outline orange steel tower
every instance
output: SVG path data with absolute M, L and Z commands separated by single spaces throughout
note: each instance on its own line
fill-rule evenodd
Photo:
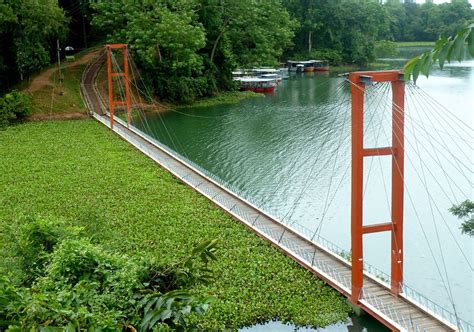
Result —
M 130 113 L 131 109 L 129 83 L 129 77 L 128 54 L 128 44 L 110 44 L 106 46 L 107 54 L 108 76 L 109 103 L 110 123 L 111 128 L 113 128 L 114 122 L 114 114 L 115 106 L 126 106 L 127 126 L 131 125 L 130 124 Z M 114 100 L 113 91 L 113 77 L 124 77 L 124 88 L 125 100 Z M 113 72 L 112 59 L 112 50 L 118 49 L 123 51 L 123 72 Z
M 350 73 L 348 78 L 351 84 L 352 108 L 352 163 L 351 204 L 351 236 L 352 258 L 352 282 L 351 301 L 356 304 L 358 303 L 363 285 L 363 238 L 364 234 L 386 231 L 391 231 L 391 291 L 395 296 L 401 293 L 401 284 L 403 280 L 403 221 L 404 199 L 404 106 L 405 86 L 402 73 L 398 71 L 383 71 L 379 72 L 356 72 Z M 365 157 L 379 156 L 392 155 L 391 222 L 363 226 L 363 165 Z M 392 147 L 364 148 L 363 142 L 364 106 L 365 85 L 372 82 L 391 82 L 392 92 Z

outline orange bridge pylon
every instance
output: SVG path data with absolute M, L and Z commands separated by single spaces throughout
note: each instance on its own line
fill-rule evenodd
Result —
M 108 77 L 109 102 L 110 124 L 111 129 L 113 129 L 114 121 L 114 112 L 116 106 L 125 106 L 126 112 L 127 122 L 127 126 L 130 126 L 131 116 L 130 114 L 131 110 L 129 81 L 128 49 L 128 44 L 106 44 L 107 55 Z M 124 77 L 124 100 L 114 100 L 113 87 L 113 77 Z M 115 72 L 113 71 L 112 56 L 112 51 L 113 49 L 123 50 L 123 71 Z
M 398 71 L 379 71 L 375 72 L 356 72 L 350 73 L 348 78 L 351 84 L 352 108 L 352 163 L 351 204 L 351 236 L 352 258 L 352 280 L 351 301 L 357 305 L 360 298 L 363 285 L 363 238 L 364 234 L 387 231 L 391 231 L 391 291 L 395 296 L 402 292 L 401 285 L 403 281 L 403 221 L 404 199 L 404 110 L 405 86 L 402 73 Z M 363 166 L 365 157 L 381 156 L 392 155 L 391 221 L 382 223 L 363 226 Z M 391 82 L 392 92 L 392 147 L 364 148 L 363 142 L 364 132 L 364 97 L 366 85 L 374 82 Z

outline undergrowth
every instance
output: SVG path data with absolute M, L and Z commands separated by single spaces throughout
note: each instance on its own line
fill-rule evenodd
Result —
M 35 215 L 63 219 L 64 226 L 77 227 L 88 236 L 91 244 L 98 245 L 106 252 L 126 256 L 128 261 L 153 256 L 165 265 L 184 259 L 192 247 L 206 239 L 219 239 L 218 261 L 212 263 L 211 268 L 216 278 L 212 283 L 195 285 L 193 293 L 200 296 L 212 295 L 216 299 L 204 316 L 190 315 L 189 324 L 198 324 L 207 330 L 220 330 L 226 327 L 232 329 L 274 319 L 293 322 L 298 325 L 323 326 L 346 319 L 350 309 L 343 297 L 240 224 L 236 222 L 202 196 L 182 184 L 150 160 L 92 120 L 26 123 L 8 128 L 0 133 L 0 249 L 0 275 L 5 275 L 17 286 L 24 280 L 21 261 L 13 254 L 12 239 L 6 231 L 8 224 L 19 228 L 27 222 L 24 216 Z

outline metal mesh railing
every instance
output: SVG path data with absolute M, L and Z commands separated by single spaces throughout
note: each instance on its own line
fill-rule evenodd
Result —
M 161 148 L 174 157 L 198 172 L 230 193 L 243 200 L 250 205 L 260 210 L 265 210 L 264 213 L 273 219 L 278 221 L 280 219 L 269 214 L 265 209 L 265 205 L 237 187 L 223 180 L 197 164 L 181 155 L 155 139 L 149 135 L 132 126 L 130 128 L 135 132 Z M 420 293 L 403 283 L 402 289 L 405 296 L 408 300 L 414 302 L 426 311 L 431 312 L 460 329 L 459 331 L 474 332 L 473 325 L 463 320 L 448 310 L 437 304 Z M 295 231 L 308 240 L 324 248 L 349 263 L 350 261 L 351 253 L 328 240 L 301 224 L 293 221 L 282 225 Z M 390 275 L 374 266 L 364 262 L 364 269 L 365 273 L 385 286 L 389 287 L 391 283 L 391 279 Z M 315 266 L 329 275 L 350 290 L 350 280 L 342 275 L 329 265 L 319 261 L 315 261 Z M 385 311 L 389 312 L 389 317 L 396 317 L 397 313 L 391 313 L 389 309 L 382 307 Z M 396 320 L 402 323 L 407 321 L 408 317 L 400 317 Z M 371 295 L 367 295 L 371 301 L 376 305 L 379 301 L 372 300 Z M 370 294 L 367 290 L 364 294 Z
M 164 151 L 168 154 L 188 167 L 196 171 L 202 176 L 209 180 L 240 200 L 260 211 L 273 220 L 277 221 L 282 219 L 271 215 L 279 213 L 273 211 L 269 212 L 270 208 L 239 188 L 227 182 L 163 144 L 154 138 L 133 126 L 129 126 L 133 132 Z M 461 331 L 474 332 L 473 325 L 461 319 L 456 315 L 406 285 L 402 284 L 403 295 L 409 300 L 428 312 L 432 312 L 439 317 L 457 327 Z M 307 240 L 316 244 L 350 264 L 351 253 L 317 234 L 313 231 L 297 222 L 293 221 L 279 224 L 294 231 Z M 402 317 L 400 313 L 381 301 L 365 287 L 362 292 L 363 298 L 387 316 L 404 326 L 416 331 L 423 331 L 414 325 L 409 317 Z M 351 286 L 350 279 L 322 260 L 312 259 L 311 265 L 322 271 L 349 290 Z M 391 281 L 390 275 L 372 265 L 364 262 L 365 273 L 389 288 Z M 280 237 L 272 230 L 265 231 L 290 249 L 303 257 L 308 262 L 308 253 L 299 248 L 292 248 L 284 237 Z M 88 92 L 83 83 L 84 75 L 81 84 L 81 93 L 87 106 L 91 112 L 95 112 Z M 231 209 L 236 208 L 235 197 L 232 201 L 224 197 L 219 197 L 221 204 Z M 98 90 L 94 84 L 93 88 L 101 105 L 102 109 L 106 108 Z M 250 220 L 256 227 L 260 226 L 265 233 L 264 224 L 258 224 L 258 216 Z M 186 182 L 190 182 L 189 173 L 177 176 Z M 116 117 L 116 121 L 126 126 L 125 122 Z M 193 183 L 192 186 L 196 188 L 203 183 Z M 248 213 L 242 211 L 242 217 L 249 217 Z M 86 68 L 84 73 L 90 69 L 92 61 Z M 240 213 L 238 207 L 233 213 Z M 206 195 L 210 198 L 211 192 Z

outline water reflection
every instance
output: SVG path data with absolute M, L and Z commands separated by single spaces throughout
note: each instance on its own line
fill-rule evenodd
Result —
M 369 316 L 365 315 L 361 316 L 351 316 L 348 322 L 336 324 L 323 328 L 299 327 L 291 324 L 287 324 L 277 321 L 268 322 L 266 323 L 240 329 L 239 331 L 246 332 L 265 332 L 269 331 L 276 332 L 327 332 L 389 332 L 390 330 L 381 325 Z

